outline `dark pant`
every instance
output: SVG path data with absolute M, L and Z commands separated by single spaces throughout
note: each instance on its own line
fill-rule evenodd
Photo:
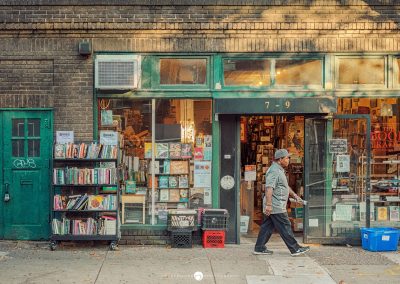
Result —
M 291 226 L 287 213 L 272 214 L 269 216 L 264 215 L 264 219 L 262 225 L 261 223 L 260 229 L 256 243 L 255 248 L 256 251 L 261 251 L 266 248 L 266 244 L 269 240 L 273 232 L 274 228 L 276 229 L 292 254 L 294 252 L 300 247 L 295 238 L 292 231 Z

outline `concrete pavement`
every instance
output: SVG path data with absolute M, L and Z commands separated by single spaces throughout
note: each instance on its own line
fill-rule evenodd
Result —
M 358 247 L 334 246 L 312 246 L 310 252 L 303 256 L 291 257 L 287 249 L 279 237 L 274 235 L 268 247 L 274 251 L 273 256 L 253 256 L 252 252 L 255 238 L 242 238 L 241 245 L 228 245 L 223 249 L 204 249 L 197 245 L 190 249 L 175 249 L 153 246 L 120 246 L 118 251 L 109 251 L 107 244 L 77 243 L 67 243 L 58 247 L 56 251 L 49 251 L 47 242 L 32 242 L 0 241 L 0 283 L 192 283 L 247 283 L 251 284 L 266 283 L 319 283 L 323 284 L 336 283 L 342 280 L 346 283 L 400 283 L 400 256 L 399 252 L 377 253 L 365 251 Z

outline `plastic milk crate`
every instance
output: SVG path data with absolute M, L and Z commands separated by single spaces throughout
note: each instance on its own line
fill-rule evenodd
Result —
M 225 231 L 223 230 L 211 231 L 213 230 L 208 230 L 203 232 L 202 242 L 204 248 L 224 248 L 225 236 Z
M 228 221 L 229 215 L 227 210 L 225 209 L 205 209 L 203 213 L 202 220 L 202 229 L 205 230 L 227 230 L 228 226 Z
M 169 210 L 168 215 L 168 229 L 169 231 L 180 230 L 184 229 L 185 230 L 196 230 L 197 228 L 197 214 L 196 210 L 182 209 L 175 209 L 173 210 Z
M 362 248 L 366 250 L 373 251 L 396 251 L 398 246 L 400 230 L 393 228 L 361 228 Z
M 170 238 L 171 236 L 171 247 L 174 248 L 192 248 L 193 244 L 192 243 L 192 235 L 193 231 L 191 230 L 172 230 L 171 233 Z

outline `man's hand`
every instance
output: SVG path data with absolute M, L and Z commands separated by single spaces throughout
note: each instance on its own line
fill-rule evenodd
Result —
M 272 212 L 272 205 L 266 205 L 265 212 L 264 211 L 265 215 L 269 216 Z

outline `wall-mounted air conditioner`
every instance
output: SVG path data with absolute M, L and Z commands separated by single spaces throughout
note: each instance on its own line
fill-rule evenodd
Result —
M 98 89 L 108 90 L 112 89 L 123 90 L 137 89 L 139 86 L 141 70 L 141 59 L 139 55 L 97 55 L 95 61 L 95 88 Z

